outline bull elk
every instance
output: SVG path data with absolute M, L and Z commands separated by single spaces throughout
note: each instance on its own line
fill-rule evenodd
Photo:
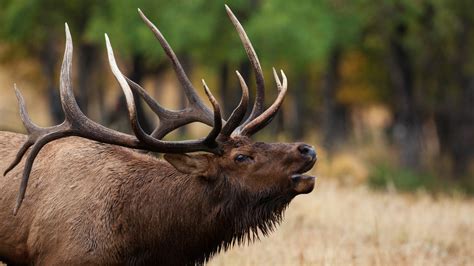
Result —
M 244 120 L 249 102 L 249 91 L 244 79 L 236 71 L 242 90 L 241 101 L 227 120 L 221 118 L 219 105 L 203 80 L 203 86 L 212 106 L 212 111 L 202 102 L 173 51 L 159 30 L 139 11 L 140 16 L 156 37 L 171 62 L 188 101 L 184 109 L 176 111 L 166 109 L 152 98 L 144 89 L 123 75 L 117 66 L 109 39 L 105 35 L 109 63 L 113 73 L 125 95 L 131 124 L 134 135 L 125 134 L 105 127 L 87 118 L 80 110 L 74 97 L 71 82 L 71 72 L 73 48 L 71 36 L 66 23 L 66 46 L 60 74 L 60 94 L 65 120 L 62 124 L 46 128 L 35 125 L 29 118 L 22 95 L 15 86 L 21 118 L 29 135 L 0 132 L 0 168 L 6 172 L 0 179 L 0 260 L 12 264 L 63 265 L 159 264 L 164 265 L 201 264 L 220 251 L 270 233 L 281 220 L 283 211 L 296 195 L 312 192 L 315 178 L 304 174 L 316 163 L 316 152 L 311 146 L 301 143 L 272 143 L 252 142 L 250 137 L 269 123 L 278 111 L 287 90 L 287 79 L 281 70 L 281 77 L 273 70 L 279 94 L 268 110 L 264 108 L 264 79 L 258 58 L 243 28 L 230 9 L 226 6 L 227 12 L 239 35 L 256 76 L 257 87 L 255 101 L 249 116 Z M 192 122 L 200 122 L 213 127 L 207 136 L 198 140 L 168 141 L 163 139 L 169 132 Z M 144 132 L 137 119 L 137 112 L 132 91 L 140 96 L 159 118 L 159 126 L 150 134 Z M 163 153 L 164 160 L 137 150 Z

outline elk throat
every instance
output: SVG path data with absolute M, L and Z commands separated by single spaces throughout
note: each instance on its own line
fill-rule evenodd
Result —
M 219 191 L 220 199 L 214 219 L 222 225 L 220 229 L 221 241 L 219 246 L 216 251 L 226 250 L 235 245 L 248 244 L 253 242 L 263 236 L 269 235 L 279 224 L 283 220 L 284 211 L 294 196 L 289 193 L 283 193 L 279 190 L 275 188 L 266 189 L 257 193 L 251 192 L 240 186 L 231 183 L 228 178 L 223 178 L 220 184 L 217 186 Z

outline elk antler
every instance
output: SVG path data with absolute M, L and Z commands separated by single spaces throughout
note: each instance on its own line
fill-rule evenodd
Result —
M 180 153 L 200 151 L 204 151 L 218 154 L 222 153 L 216 139 L 221 130 L 222 124 L 219 105 L 203 81 L 205 91 L 214 109 L 213 122 L 213 128 L 206 138 L 198 140 L 176 141 L 163 141 L 152 137 L 145 133 L 138 123 L 136 109 L 132 92 L 117 66 L 109 40 L 106 35 L 106 40 L 110 66 L 125 95 L 131 123 L 135 136 L 130 135 L 109 129 L 87 118 L 80 109 L 74 97 L 71 81 L 71 72 L 73 44 L 67 23 L 65 27 L 66 37 L 66 44 L 63 62 L 61 68 L 60 89 L 61 103 L 65 116 L 64 122 L 60 125 L 44 128 L 35 125 L 29 118 L 22 95 L 15 85 L 15 91 L 18 98 L 21 118 L 28 133 L 28 138 L 20 149 L 15 159 L 5 171 L 4 176 L 19 163 L 29 147 L 33 147 L 26 160 L 18 197 L 14 212 L 16 214 L 24 198 L 32 166 L 36 157 L 43 146 L 52 141 L 69 136 L 77 136 L 105 143 L 118 145 L 131 148 L 168 153 Z
M 223 140 L 234 134 L 249 136 L 255 133 L 269 123 L 276 113 L 281 105 L 287 90 L 287 80 L 285 74 L 281 71 L 283 82 L 282 84 L 274 68 L 273 71 L 279 92 L 277 99 L 268 109 L 264 111 L 264 81 L 260 63 L 247 35 L 239 22 L 226 4 L 227 13 L 238 32 L 256 76 L 257 86 L 256 99 L 251 114 L 244 123 L 240 125 L 246 113 L 249 100 L 248 88 L 240 73 L 236 72 L 242 91 L 242 96 L 239 104 L 234 110 L 227 121 L 222 120 L 219 105 L 203 79 L 202 81 L 205 92 L 213 108 L 213 112 L 202 102 L 173 51 L 159 30 L 146 17 L 139 9 L 139 14 L 158 40 L 171 62 L 185 93 L 188 103 L 185 109 L 176 111 L 169 110 L 163 107 L 157 102 L 140 86 L 123 75 L 117 65 L 108 36 L 105 35 L 109 64 L 113 73 L 125 95 L 130 121 L 134 136 L 116 131 L 105 127 L 87 118 L 80 109 L 74 97 L 71 80 L 72 55 L 73 51 L 72 40 L 67 23 L 65 24 L 66 44 L 60 77 L 60 89 L 61 103 L 65 116 L 64 122 L 59 125 L 43 128 L 34 124 L 28 115 L 23 97 L 15 84 L 15 92 L 18 99 L 21 119 L 28 133 L 28 138 L 20 148 L 14 160 L 5 171 L 4 176 L 17 165 L 30 147 L 31 151 L 27 156 L 14 213 L 16 214 L 24 198 L 30 174 L 35 158 L 43 147 L 48 143 L 61 138 L 72 136 L 77 136 L 105 143 L 137 149 L 167 153 L 181 153 L 203 151 L 218 154 L 223 153 L 218 140 L 221 135 Z M 213 127 L 207 137 L 197 140 L 173 141 L 162 141 L 164 136 L 175 129 L 192 122 L 200 122 Z M 160 123 L 151 135 L 144 132 L 138 121 L 136 108 L 132 90 L 138 93 L 160 119 Z

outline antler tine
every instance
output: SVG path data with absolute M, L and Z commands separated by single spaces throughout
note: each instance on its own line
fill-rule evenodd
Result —
M 116 62 L 111 44 L 107 34 L 105 34 L 105 38 L 108 57 L 110 67 L 114 75 L 121 87 L 124 94 L 127 105 L 129 117 L 131 123 L 132 129 L 139 140 L 146 139 L 146 134 L 143 130 L 138 122 L 137 116 L 137 112 L 134 99 L 133 94 L 127 82 L 123 76 L 116 63 Z
M 287 82 L 287 78 L 282 69 L 281 73 L 283 80 L 283 85 L 281 82 L 275 69 L 273 67 L 273 72 L 274 76 L 279 92 L 278 96 L 272 105 L 264 112 L 249 123 L 245 125 L 240 134 L 249 136 L 253 134 L 267 125 L 271 121 L 278 111 L 282 104 L 287 91 L 288 84 Z
M 19 192 L 16 203 L 13 213 L 16 215 L 20 207 L 25 196 L 30 174 L 31 172 L 32 166 L 36 157 L 42 148 L 48 143 L 52 141 L 63 137 L 70 136 L 70 132 L 66 130 L 63 131 L 59 130 L 60 131 L 55 131 L 45 135 L 37 140 L 33 146 L 30 152 L 27 157 L 24 168 L 21 182 Z
M 213 128 L 207 137 L 205 138 L 204 143 L 206 143 L 210 145 L 216 145 L 215 141 L 222 129 L 222 121 L 219 103 L 217 101 L 215 97 L 213 96 L 204 79 L 202 79 L 202 83 L 206 94 L 213 107 L 214 115 L 214 124 Z
M 15 84 L 14 83 L 14 88 L 17 99 L 19 104 L 20 116 L 25 128 L 29 134 L 33 134 L 39 130 L 40 128 L 33 123 L 28 114 L 23 96 Z M 21 160 L 23 156 L 29 148 L 34 144 L 34 140 L 29 137 L 21 147 L 16 156 L 14 160 L 7 168 L 4 172 L 4 176 L 16 166 Z
M 239 127 L 237 131 L 238 131 L 262 113 L 264 109 L 265 89 L 263 72 L 258 58 L 256 53 L 244 29 L 241 24 L 231 10 L 226 4 L 225 6 L 226 10 L 229 17 L 231 21 L 235 27 L 238 33 L 242 43 L 244 47 L 249 60 L 253 68 L 256 79 L 257 87 L 255 102 L 250 115 L 244 123 Z
M 18 101 L 21 119 L 25 128 L 29 134 L 33 134 L 39 130 L 40 128 L 32 122 L 28 114 L 25 103 L 24 99 L 16 84 L 14 84 L 14 88 L 16 96 Z M 23 156 L 26 152 L 35 142 L 29 137 L 21 147 L 16 156 L 14 160 L 7 168 L 4 172 L 4 176 L 16 166 L 21 160 Z
M 187 109 L 191 109 L 188 113 L 200 114 L 195 117 L 199 117 L 199 121 L 200 121 L 209 125 L 212 126 L 213 116 L 211 110 L 203 103 L 186 74 L 182 66 L 173 50 L 157 27 L 148 19 L 140 9 L 138 9 L 139 14 L 142 19 L 145 23 L 150 29 L 153 33 L 157 39 L 171 62 L 179 80 L 184 90 L 185 95 L 188 100 L 189 105 Z M 165 135 L 180 126 L 173 126 L 171 130 L 165 127 L 161 128 L 156 128 L 152 135 L 152 136 L 157 138 L 161 138 Z M 183 124 L 177 123 L 181 126 Z
M 24 126 L 28 133 L 34 132 L 35 131 L 41 128 L 37 126 L 30 118 L 27 111 L 24 99 L 16 84 L 14 84 L 15 95 L 16 95 L 19 104 L 20 116 Z
M 242 92 L 242 94 L 240 102 L 238 105 L 234 110 L 227 121 L 221 133 L 224 137 L 225 136 L 229 137 L 240 124 L 245 116 L 247 110 L 249 99 L 249 90 L 247 85 L 241 75 L 237 70 L 236 72 L 241 86 Z

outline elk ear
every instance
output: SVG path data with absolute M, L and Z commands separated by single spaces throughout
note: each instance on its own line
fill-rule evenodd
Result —
M 190 174 L 203 177 L 207 179 L 213 179 L 211 178 L 217 174 L 212 170 L 216 168 L 210 163 L 211 159 L 208 154 L 165 154 L 164 159 L 168 162 L 180 172 L 186 174 Z

